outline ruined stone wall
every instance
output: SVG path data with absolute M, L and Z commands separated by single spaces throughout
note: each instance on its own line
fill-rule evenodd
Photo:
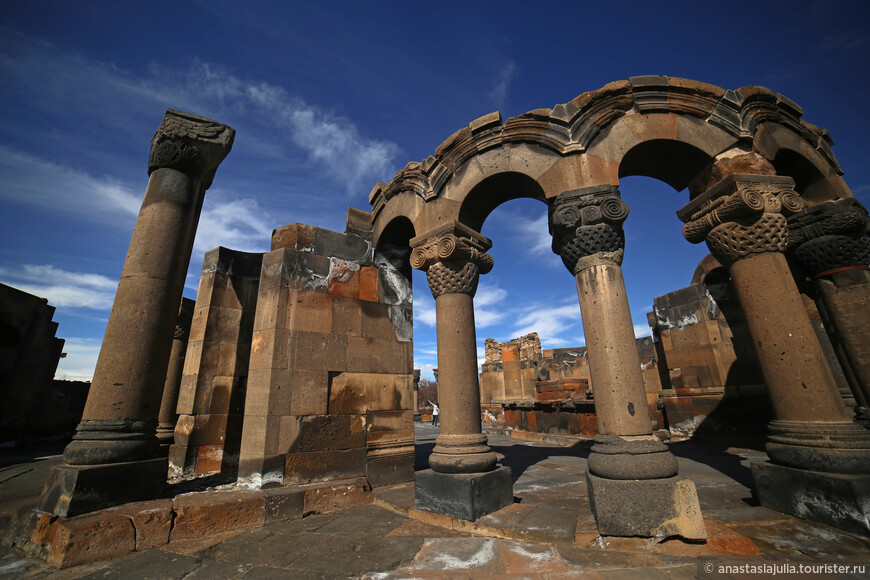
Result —
M 487 421 L 488 416 L 484 416 L 484 422 L 497 423 L 521 432 L 591 437 L 598 431 L 586 347 L 541 350 L 540 341 L 536 332 L 523 337 L 504 343 L 488 338 L 485 342 L 486 361 L 481 367 L 481 401 L 485 408 L 497 421 Z M 643 337 L 636 342 L 642 368 L 642 373 L 654 429 L 661 429 L 666 424 L 658 402 L 662 387 L 657 364 L 656 352 L 651 337 Z
M 65 408 L 64 396 L 58 397 L 58 389 L 64 390 L 64 383 L 52 385 L 65 340 L 54 337 L 59 324 L 51 320 L 56 309 L 47 304 L 47 300 L 0 283 L 0 442 L 17 440 L 24 436 L 36 436 L 53 435 L 71 431 L 80 417 L 84 402 L 79 389 L 73 388 L 74 397 L 69 397 L 74 409 Z M 50 427 L 53 415 L 64 416 L 78 414 L 71 426 L 68 421 L 60 421 L 54 428 Z
M 758 438 L 770 417 L 766 391 L 755 351 L 746 325 L 745 318 L 727 279 L 716 280 L 708 279 L 706 283 L 697 283 L 654 299 L 654 311 L 649 317 L 661 363 L 663 384 L 662 400 L 667 422 L 672 434 L 727 439 Z
M 177 406 L 178 420 L 176 424 L 174 443 L 169 450 L 170 475 L 235 470 L 238 464 L 251 343 L 257 300 L 262 254 L 241 252 L 219 247 L 206 253 L 190 330 Z
M 263 257 L 252 346 L 238 480 L 256 485 L 272 482 L 295 484 L 365 476 L 373 487 L 413 478 L 413 362 L 410 283 L 386 257 L 372 250 L 369 213 L 350 209 L 346 235 L 296 223 L 273 232 L 272 251 Z

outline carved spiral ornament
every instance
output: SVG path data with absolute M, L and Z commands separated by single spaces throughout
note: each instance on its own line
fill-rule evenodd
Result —
M 411 253 L 410 263 L 413 268 L 426 271 L 431 290 L 435 298 L 447 293 L 465 293 L 473 295 L 476 291 L 480 274 L 485 274 L 492 270 L 494 263 L 493 257 L 484 250 L 485 246 L 473 238 L 460 235 L 454 231 L 437 234 L 417 245 Z

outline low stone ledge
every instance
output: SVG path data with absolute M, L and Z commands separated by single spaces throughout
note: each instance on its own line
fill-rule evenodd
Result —
M 261 490 L 207 491 L 179 495 L 174 498 L 130 503 L 79 516 L 65 518 L 43 512 L 35 514 L 32 530 L 28 534 L 27 548 L 45 558 L 49 565 L 61 568 L 119 557 L 132 552 L 188 541 L 200 541 L 210 536 L 242 531 L 271 523 L 302 518 L 304 512 L 324 513 L 371 500 L 364 479 L 314 484 L 302 488 L 286 487 Z
M 126 515 L 115 513 L 98 513 L 85 515 L 57 521 L 49 536 L 50 540 L 46 559 L 48 564 L 58 568 L 62 568 L 121 556 L 134 551 L 136 546 L 135 532 L 131 519 Z
M 135 532 L 135 550 L 139 551 L 163 545 L 168 543 L 173 522 L 173 503 L 171 499 L 137 502 L 106 509 L 102 513 L 123 515 L 129 517 Z
M 372 502 L 372 497 L 365 478 L 356 478 L 354 479 L 311 484 L 300 486 L 304 493 L 304 514 L 324 514 L 355 505 Z
M 212 530 L 245 529 L 264 526 L 265 520 L 266 496 L 261 490 L 214 492 L 210 491 L 187 494 L 176 497 L 173 501 L 173 507 L 175 514 L 175 521 L 170 534 L 170 541 L 200 537 Z

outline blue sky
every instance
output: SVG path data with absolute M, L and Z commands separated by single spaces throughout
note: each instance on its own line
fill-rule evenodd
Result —
M 836 143 L 834 150 L 855 196 L 870 206 L 870 120 L 865 110 L 870 92 L 870 9 L 865 2 L 728 2 L 702 7 L 700 2 L 407 2 L 81 2 L 4 2 L 0 23 L 0 281 L 47 298 L 57 307 L 58 335 L 67 341 L 58 377 L 90 378 L 145 186 L 149 142 L 166 108 L 186 110 L 229 124 L 237 130 L 235 144 L 207 194 L 184 295 L 193 299 L 204 252 L 219 245 L 246 251 L 268 251 L 270 230 L 296 221 L 343 232 L 346 206 L 368 209 L 368 194 L 378 180 L 387 182 L 406 162 L 424 160 L 448 136 L 478 117 L 499 109 L 504 118 L 571 100 L 580 93 L 632 75 L 661 74 L 690 78 L 733 89 L 757 83 L 782 93 L 803 106 L 805 120 L 829 129 Z M 482 230 L 494 243 L 495 270 L 483 278 L 476 299 L 477 337 L 505 340 L 538 330 L 546 348 L 581 345 L 583 335 L 573 278 L 549 248 L 544 204 L 516 199 L 495 210 Z M 625 275 L 634 321 L 642 333 L 654 297 L 686 285 L 706 249 L 683 241 L 674 213 L 689 197 L 647 177 L 624 179 L 620 190 L 632 209 L 626 227 Z M 423 275 L 415 275 L 415 365 L 427 370 L 436 365 L 433 302 Z

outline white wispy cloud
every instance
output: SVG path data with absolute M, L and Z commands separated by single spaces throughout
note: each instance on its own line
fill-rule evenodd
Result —
M 254 252 L 268 252 L 272 228 L 266 220 L 267 213 L 262 210 L 255 199 L 233 199 L 227 202 L 208 201 L 204 206 L 194 244 L 195 253 L 203 253 L 218 246 L 228 247 L 235 250 Z
M 214 63 L 196 62 L 188 71 L 160 70 L 153 82 L 165 84 L 161 92 L 181 91 L 189 99 L 202 101 L 206 109 L 222 108 L 235 115 L 243 122 L 247 121 L 269 129 L 270 138 L 284 139 L 308 155 L 311 160 L 329 169 L 328 177 L 343 183 L 349 193 L 359 193 L 359 187 L 367 189 L 371 182 L 390 178 L 396 171 L 395 160 L 401 151 L 394 142 L 365 138 L 352 121 L 323 107 L 309 103 L 300 97 L 289 93 L 281 86 L 258 80 L 240 78 Z M 276 126 L 287 130 L 275 132 Z M 245 130 L 243 126 L 236 126 L 237 131 Z
M 59 379 L 72 380 L 92 380 L 101 345 L 101 341 L 97 339 L 72 337 L 65 339 L 63 351 L 68 355 L 60 360 L 55 376 Z
M 34 206 L 75 215 L 81 218 L 115 224 L 128 229 L 134 222 L 142 201 L 143 192 L 137 193 L 128 185 L 108 177 L 92 175 L 79 169 L 56 163 L 0 145 L 0 199 Z
M 516 72 L 516 64 L 512 61 L 508 61 L 500 66 L 497 72 L 495 84 L 490 95 L 496 106 L 501 107 L 505 105 L 510 84 L 514 79 Z
M 74 115 L 93 120 L 94 129 L 112 129 L 110 137 L 129 134 L 132 123 L 145 123 L 160 109 L 173 108 L 213 117 L 231 124 L 258 154 L 267 151 L 291 164 L 293 158 L 307 158 L 326 178 L 342 185 L 348 192 L 359 193 L 360 187 L 367 192 L 376 180 L 388 181 L 397 168 L 395 161 L 401 151 L 394 142 L 365 137 L 352 120 L 330 110 L 330 106 L 312 103 L 280 86 L 257 79 L 245 78 L 227 70 L 219 63 L 198 60 L 169 66 L 153 64 L 144 70 L 123 70 L 112 63 L 95 60 L 40 39 L 25 37 L 14 31 L 0 29 L 0 68 L 6 85 L 23 94 L 31 104 L 53 115 Z
M 566 337 L 565 333 L 574 331 L 581 325 L 581 315 L 578 303 L 568 303 L 563 305 L 553 306 L 547 306 L 543 304 L 531 305 L 517 320 L 518 327 L 511 333 L 512 337 L 518 337 L 533 332 L 537 332 L 542 342 L 549 348 L 565 346 L 577 346 L 578 337 Z
M 529 252 L 534 255 L 545 256 L 552 256 L 552 237 L 549 233 L 548 228 L 548 218 L 546 214 L 536 219 L 532 220 L 518 216 L 515 218 L 516 222 L 515 227 L 524 237 L 528 243 L 527 247 Z
M 0 276 L 9 285 L 34 295 L 48 299 L 51 305 L 64 308 L 85 308 L 93 310 L 107 311 L 111 309 L 118 281 L 98 274 L 66 271 L 50 265 L 23 265 L 16 269 L 0 268 Z

